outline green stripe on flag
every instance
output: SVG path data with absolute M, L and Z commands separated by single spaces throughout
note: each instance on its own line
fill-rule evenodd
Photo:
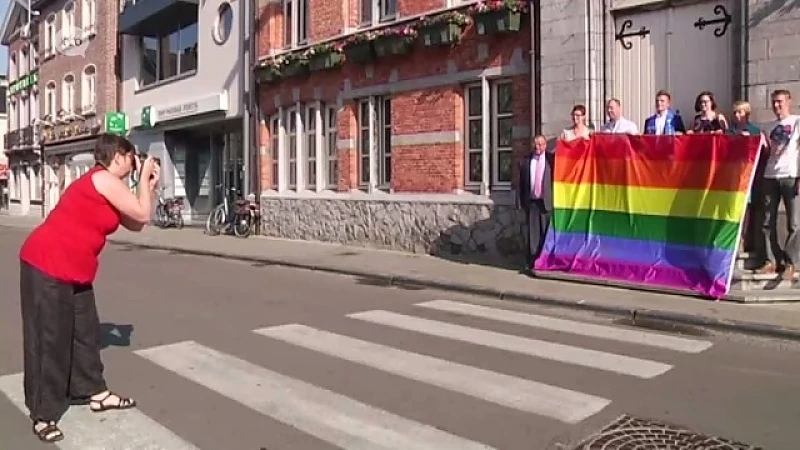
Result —
M 589 233 L 598 235 L 687 245 L 707 248 L 707 247 L 730 250 L 734 248 L 738 237 L 739 223 L 720 220 L 631 214 L 611 211 L 578 209 L 576 210 L 556 208 L 554 212 L 553 225 L 556 231 L 578 233 Z

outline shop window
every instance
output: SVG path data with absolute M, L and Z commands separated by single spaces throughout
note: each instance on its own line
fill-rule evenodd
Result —
M 196 19 L 190 23 L 175 25 L 165 30 L 161 36 L 155 37 L 140 37 L 140 86 L 145 86 L 195 72 L 198 64 L 198 24 Z
M 466 130 L 465 149 L 466 186 L 475 188 L 508 187 L 511 183 L 513 168 L 513 130 L 514 112 L 513 84 L 508 80 L 499 80 L 488 83 L 467 86 L 464 97 L 465 105 L 465 126 Z M 489 131 L 488 142 L 488 152 L 484 152 L 484 133 L 487 127 Z M 488 95 L 488 109 L 484 101 L 484 94 Z M 485 170 L 488 166 L 489 179 L 485 179 Z

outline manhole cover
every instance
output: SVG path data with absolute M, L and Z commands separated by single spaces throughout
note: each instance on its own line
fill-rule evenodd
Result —
M 657 421 L 623 415 L 600 431 L 577 446 L 572 450 L 763 450 L 762 448 L 740 443 L 717 437 L 703 435 L 683 428 Z

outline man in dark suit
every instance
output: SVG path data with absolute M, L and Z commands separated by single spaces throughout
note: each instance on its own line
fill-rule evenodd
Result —
M 526 269 L 532 268 L 534 261 L 540 256 L 549 226 L 551 213 L 553 206 L 553 171 L 554 155 L 547 152 L 547 142 L 545 136 L 537 135 L 533 140 L 533 149 L 531 153 L 521 160 L 519 169 L 518 207 L 526 212 L 527 234 Z

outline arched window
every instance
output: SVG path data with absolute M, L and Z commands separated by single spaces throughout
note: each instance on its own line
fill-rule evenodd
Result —
M 51 80 L 47 84 L 45 90 L 45 114 L 50 116 L 50 121 L 55 120 L 56 114 L 56 82 Z
M 73 74 L 68 74 L 63 78 L 62 89 L 62 104 L 61 109 L 67 114 L 71 114 L 74 112 L 75 98 L 75 78 Z
M 81 97 L 81 110 L 83 114 L 94 113 L 96 110 L 96 68 L 94 65 L 85 66 L 82 76 Z
M 46 18 L 45 25 L 45 57 L 47 57 L 55 54 L 56 48 L 56 18 L 55 14 L 51 14 Z

